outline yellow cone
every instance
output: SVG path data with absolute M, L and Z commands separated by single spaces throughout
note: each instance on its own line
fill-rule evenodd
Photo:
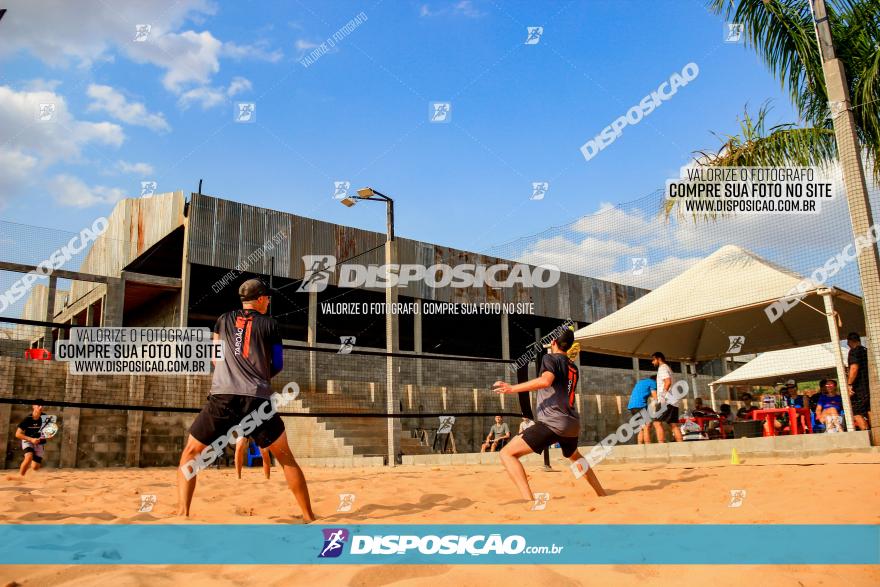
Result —
M 731 464 L 734 465 L 739 465 L 740 463 L 740 458 L 739 458 L 737 450 L 733 447 L 731 454 Z

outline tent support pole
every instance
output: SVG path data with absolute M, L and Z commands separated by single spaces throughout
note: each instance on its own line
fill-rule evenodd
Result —
M 715 395 L 715 384 L 710 382 L 709 387 L 711 406 L 712 410 L 717 412 L 716 402 Z
M 826 317 L 831 341 L 833 345 L 836 359 L 836 368 L 838 379 L 838 388 L 841 392 L 841 397 L 844 413 L 847 431 L 854 431 L 855 429 L 848 390 L 846 369 L 840 344 L 839 332 L 834 309 L 833 297 L 834 293 L 832 289 L 828 288 L 824 288 L 817 291 L 823 298 Z

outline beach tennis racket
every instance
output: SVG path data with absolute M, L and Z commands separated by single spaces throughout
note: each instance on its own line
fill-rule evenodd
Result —
M 57 425 L 55 416 L 50 416 L 45 424 L 41 427 L 40 434 L 40 439 L 50 439 L 56 435 L 59 430 Z

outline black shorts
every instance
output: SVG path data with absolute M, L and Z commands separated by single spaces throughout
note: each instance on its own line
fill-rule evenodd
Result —
M 250 396 L 226 394 L 216 395 L 212 394 L 190 428 L 190 434 L 197 440 L 205 445 L 209 445 L 222 436 L 227 435 L 231 429 L 242 424 L 242 420 L 251 413 L 261 418 L 271 412 L 270 406 L 263 407 L 265 403 L 270 403 L 269 399 Z M 280 416 L 276 412 L 267 420 L 263 421 L 247 437 L 254 440 L 260 448 L 267 448 L 279 438 L 284 432 L 285 428 Z
M 850 402 L 852 410 L 854 416 L 858 416 L 867 417 L 870 406 L 870 401 L 868 389 L 855 389 L 854 395 L 850 396 Z
M 32 461 L 38 464 L 41 464 L 43 459 L 42 452 L 37 450 L 32 446 L 29 446 L 23 449 L 24 453 L 32 453 Z
M 537 422 L 522 433 L 522 438 L 526 443 L 535 453 L 540 454 L 546 449 L 559 442 L 564 457 L 570 457 L 577 449 L 578 437 L 565 437 L 561 436 L 556 433 L 546 425 L 540 422 Z
M 665 422 L 671 425 L 677 424 L 680 418 L 679 415 L 679 409 L 677 406 L 669 405 L 667 404 L 665 411 L 652 420 L 658 422 Z

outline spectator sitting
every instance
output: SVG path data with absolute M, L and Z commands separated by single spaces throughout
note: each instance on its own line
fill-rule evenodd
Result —
M 740 395 L 740 400 L 746 404 L 739 409 L 736 415 L 736 419 L 752 419 L 751 416 L 752 412 L 758 408 L 752 405 L 752 395 L 746 392 Z
M 786 386 L 782 392 L 786 407 L 790 407 L 803 408 L 806 404 L 805 398 L 803 395 L 799 395 L 797 385 L 794 380 L 791 379 L 786 382 Z
M 518 434 L 522 434 L 526 429 L 534 425 L 534 421 L 526 417 L 523 417 L 521 422 L 519 426 Z
M 826 432 L 831 433 L 842 432 L 844 431 L 842 419 L 843 408 L 842 407 L 842 399 L 837 388 L 837 382 L 834 380 L 823 380 L 824 387 L 820 381 L 820 392 L 817 400 L 816 417 L 816 421 L 824 423 Z
M 703 398 L 696 397 L 694 401 L 694 407 L 692 411 L 692 416 L 712 416 L 716 415 L 715 411 L 711 408 L 705 405 L 704 406 Z
M 491 427 L 486 439 L 481 448 L 481 452 L 485 452 L 488 448 L 490 453 L 501 449 L 510 437 L 510 431 L 508 425 L 504 423 L 501 416 L 495 416 L 495 424 Z
M 810 393 L 808 397 L 808 406 L 811 412 L 815 412 L 818 402 L 819 395 L 824 391 L 824 385 L 827 380 L 824 379 L 819 382 L 819 390 L 810 390 Z

